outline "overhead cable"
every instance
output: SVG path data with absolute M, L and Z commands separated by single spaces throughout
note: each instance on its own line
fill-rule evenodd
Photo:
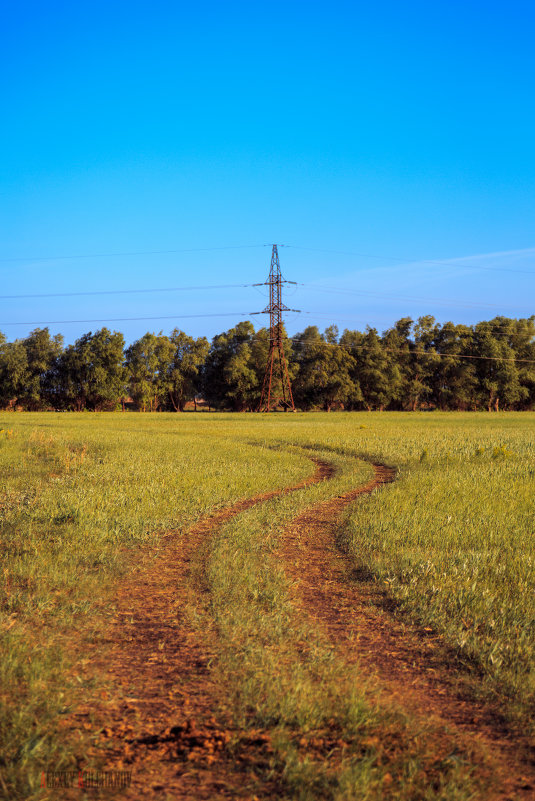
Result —
M 128 257 L 132 256 L 155 255 L 183 253 L 217 251 L 258 248 L 267 246 L 267 244 L 258 245 L 245 245 L 197 248 L 175 249 L 148 251 L 141 251 L 119 252 L 87 254 L 66 256 L 68 255 L 57 256 L 35 257 L 13 257 L 1 258 L 0 262 L 26 262 L 45 261 L 68 260 L 75 260 L 95 258 Z
M 454 358 L 465 359 L 499 361 L 535 364 L 535 360 L 504 357 L 483 356 L 474 354 L 451 354 L 436 352 L 396 349 L 381 346 L 381 350 L 391 353 L 400 353 L 408 356 L 429 357 Z M 294 342 L 321 345 L 329 347 L 339 347 L 343 349 L 354 350 L 364 350 L 371 348 L 365 345 L 349 345 L 337 343 L 330 343 L 323 340 L 316 339 L 306 340 L 301 339 L 298 337 L 287 337 L 282 339 Z M 254 341 L 267 341 L 261 338 L 254 338 Z
M 178 319 L 205 318 L 235 317 L 240 316 L 248 317 L 251 313 L 239 312 L 228 312 L 226 313 L 196 314 L 179 314 L 164 316 L 131 317 L 72 320 L 40 321 L 12 322 L 0 322 L 0 327 L 10 325 L 10 326 L 19 325 L 55 325 L 64 324 L 97 323 L 133 321 L 167 320 Z
M 321 285 L 298 283 L 298 285 L 309 291 L 316 291 L 327 292 L 337 294 L 362 296 L 383 298 L 395 300 L 420 301 L 435 303 L 448 306 L 460 307 L 503 308 L 503 304 L 476 303 L 454 299 L 417 296 L 409 296 L 371 291 L 331 287 Z M 511 308 L 518 308 L 518 307 L 506 304 Z
M 49 293 L 12 295 L 0 295 L 0 300 L 9 299 L 22 299 L 41 298 L 64 297 L 89 296 L 114 295 L 127 294 L 137 294 L 186 291 L 198 291 L 229 288 L 246 288 L 256 286 L 255 284 L 220 284 L 218 285 L 207 285 L 158 288 L 129 289 L 111 290 L 96 290 L 73 292 Z

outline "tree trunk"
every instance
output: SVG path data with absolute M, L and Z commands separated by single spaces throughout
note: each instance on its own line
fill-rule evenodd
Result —
M 175 399 L 175 395 L 173 392 L 169 391 L 169 396 L 172 403 L 173 407 L 177 413 L 178 412 L 181 411 L 179 406 Z

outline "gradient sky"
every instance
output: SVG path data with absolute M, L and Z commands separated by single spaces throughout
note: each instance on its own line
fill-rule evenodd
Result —
M 528 316 L 535 313 L 535 50 L 533 46 L 535 2 L 477 0 L 360 2 L 297 0 L 191 2 L 150 1 L 30 2 L 2 3 L 0 167 L 0 245 L 1 295 L 252 283 L 267 278 L 271 242 L 289 245 L 279 251 L 284 275 L 305 285 L 288 292 L 287 304 L 312 313 L 287 317 L 291 334 L 309 325 L 384 329 L 401 317 L 433 313 L 438 320 L 470 323 L 497 315 Z M 149 330 L 169 332 L 175 325 L 192 334 L 213 336 L 266 304 L 261 289 L 233 288 L 133 295 L 0 299 L 0 328 L 10 339 L 25 336 L 38 322 L 136 317 L 172 317 L 176 319 L 99 323 L 53 323 L 49 328 L 69 341 L 104 324 L 133 340 Z M 184 318 L 196 314 L 225 314 L 221 317 Z

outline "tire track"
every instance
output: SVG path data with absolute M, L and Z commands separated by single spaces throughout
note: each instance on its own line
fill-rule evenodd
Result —
M 380 704 L 404 710 L 426 727 L 432 725 L 437 751 L 447 755 L 465 753 L 478 761 L 480 752 L 488 755 L 477 768 L 484 774 L 491 775 L 492 795 L 485 795 L 485 799 L 535 799 L 535 763 L 528 744 L 509 733 L 499 708 L 474 701 L 463 687 L 460 671 L 455 669 L 455 656 L 432 630 L 414 626 L 394 614 L 394 605 L 383 588 L 362 571 L 357 571 L 352 561 L 336 547 L 336 531 L 340 513 L 354 500 L 394 480 L 395 470 L 376 463 L 373 478 L 367 485 L 305 509 L 285 530 L 280 555 L 292 580 L 292 595 L 295 606 L 325 632 L 340 658 L 348 664 L 358 664 L 363 670 L 363 682 L 372 679 L 374 696 Z
M 86 679 L 99 674 L 106 677 L 110 688 L 96 704 L 93 697 L 66 724 L 77 730 L 84 729 L 96 734 L 101 729 L 99 740 L 87 755 L 99 759 L 105 758 L 106 768 L 133 771 L 130 789 L 120 792 L 121 799 L 161 798 L 210 800 L 277 796 L 278 787 L 274 784 L 260 786 L 254 778 L 254 768 L 265 764 L 270 755 L 269 736 L 262 732 L 235 730 L 226 715 L 224 690 L 211 677 L 210 662 L 217 655 L 214 633 L 194 631 L 187 617 L 187 608 L 197 604 L 204 588 L 196 585 L 195 560 L 207 539 L 228 520 L 256 505 L 330 478 L 335 471 L 330 464 L 312 459 L 316 469 L 313 475 L 293 486 L 242 500 L 198 521 L 186 534 L 169 533 L 159 538 L 154 549 L 144 552 L 144 560 L 122 584 L 115 599 L 115 616 L 100 641 L 90 645 L 92 658 L 85 670 Z

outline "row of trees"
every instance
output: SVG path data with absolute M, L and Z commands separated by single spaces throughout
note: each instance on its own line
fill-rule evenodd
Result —
M 381 334 L 369 327 L 363 332 L 346 330 L 340 335 L 335 325 L 321 333 L 314 325 L 284 343 L 296 407 L 303 409 L 383 409 L 415 410 L 421 408 L 460 409 L 535 409 L 535 316 L 523 320 L 500 317 L 471 326 L 437 323 L 432 316 L 423 316 L 415 323 L 408 317 Z M 129 398 L 139 410 L 183 410 L 187 402 L 201 395 L 213 408 L 243 411 L 257 408 L 269 346 L 269 330 L 256 331 L 250 322 L 242 322 L 228 331 L 213 338 L 211 345 L 205 337 L 195 339 L 176 329 L 169 335 L 148 333 L 125 349 L 123 334 L 103 329 L 83 336 L 64 349 L 62 336 L 51 337 L 47 328 L 35 329 L 27 338 L 8 342 L 0 332 L 0 407 L 111 410 Z

